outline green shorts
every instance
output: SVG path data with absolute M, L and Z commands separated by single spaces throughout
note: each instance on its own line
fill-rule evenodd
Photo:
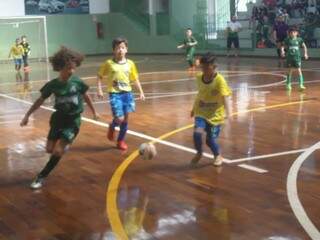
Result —
M 50 131 L 49 131 L 47 139 L 50 140 L 54 140 L 63 139 L 69 143 L 72 143 L 79 131 L 81 123 L 81 115 L 79 114 L 71 116 L 65 115 L 60 114 L 56 112 L 55 112 L 51 115 L 50 124 Z
M 187 49 L 186 54 L 186 59 L 190 66 L 191 64 L 191 67 L 194 63 L 195 59 L 194 54 L 195 56 L 195 48 L 193 47 L 189 49 Z
M 288 68 L 301 68 L 301 59 L 297 58 L 287 58 L 286 60 L 286 64 Z

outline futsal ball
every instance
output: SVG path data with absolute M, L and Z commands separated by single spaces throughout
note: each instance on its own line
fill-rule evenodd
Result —
M 151 143 L 142 143 L 139 147 L 139 153 L 141 157 L 145 160 L 150 160 L 156 156 L 157 152 L 156 147 Z

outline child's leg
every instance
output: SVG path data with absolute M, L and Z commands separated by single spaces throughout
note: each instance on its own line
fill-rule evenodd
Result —
M 55 167 L 58 163 L 61 158 L 66 151 L 69 145 L 69 142 L 66 141 L 62 139 L 58 141 L 54 141 L 48 140 L 47 147 L 47 151 L 51 153 L 50 159 L 49 160 L 45 167 L 44 167 L 38 175 L 38 178 L 43 178 L 47 177 L 50 173 Z
M 291 86 L 292 74 L 292 68 L 290 67 L 288 72 L 287 75 L 286 80 L 286 84 L 287 90 L 291 90 Z
M 195 123 L 193 135 L 194 146 L 197 152 L 196 154 L 193 158 L 190 163 L 191 166 L 195 166 L 199 161 L 201 159 L 203 150 L 202 147 L 202 135 L 203 135 L 206 124 L 206 120 L 200 117 L 195 117 Z
M 126 133 L 128 129 L 128 125 L 129 113 L 135 111 L 135 103 L 133 94 L 131 92 L 129 93 L 124 94 L 121 96 L 122 106 L 122 113 L 119 118 L 120 122 L 120 130 L 117 141 L 118 142 L 117 145 L 119 149 L 123 150 L 127 150 L 128 146 L 127 145 L 124 141 Z
M 195 128 L 194 131 L 193 136 L 194 146 L 197 152 L 197 154 L 202 154 L 202 136 L 204 131 L 203 128 Z
M 110 124 L 109 127 L 108 131 L 107 136 L 110 141 L 113 141 L 114 139 L 114 135 L 115 127 L 119 126 L 120 119 L 119 121 L 119 119 L 115 117 Z
M 216 140 L 219 135 L 221 127 L 222 126 L 219 125 L 215 126 L 208 126 L 206 130 L 207 134 L 206 139 L 206 143 L 211 150 L 214 156 L 216 157 L 220 154 L 218 142 L 217 144 Z
M 117 139 L 118 143 L 119 141 L 123 141 L 125 137 L 128 127 L 128 120 L 129 116 L 128 112 L 125 116 L 125 117 L 120 118 L 119 121 L 121 122 L 120 125 L 120 129 L 118 137 L 118 141 Z
M 299 80 L 299 86 L 301 90 L 305 89 L 304 83 L 304 79 L 301 69 L 301 67 L 300 67 L 296 70 L 298 70 Z
M 219 135 L 221 127 L 222 126 L 218 125 L 216 126 L 208 126 L 206 129 L 207 135 L 206 142 L 207 144 L 210 148 L 213 153 L 214 157 L 213 161 L 213 165 L 217 167 L 222 165 L 223 161 L 223 159 L 220 154 L 219 146 L 216 141 Z
M 114 139 L 114 135 L 115 127 L 119 126 L 121 123 L 119 116 L 122 116 L 123 114 L 123 104 L 121 100 L 121 95 L 119 94 L 113 93 L 115 94 L 110 94 L 109 97 L 113 118 L 112 122 L 110 123 L 108 131 L 107 136 L 110 141 L 113 141 Z

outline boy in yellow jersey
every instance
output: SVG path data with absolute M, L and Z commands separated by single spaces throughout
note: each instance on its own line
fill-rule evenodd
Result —
M 128 50 L 128 43 L 126 39 L 122 38 L 117 38 L 112 41 L 113 54 L 113 58 L 105 61 L 101 66 L 98 73 L 97 82 L 97 94 L 99 98 L 103 98 L 103 93 L 101 83 L 104 76 L 106 76 L 107 82 L 107 90 L 109 97 L 112 112 L 113 116 L 113 120 L 109 127 L 107 138 L 112 142 L 114 139 L 114 131 L 116 126 L 120 126 L 120 130 L 117 141 L 117 147 L 122 150 L 126 150 L 128 147 L 124 140 L 128 127 L 128 121 L 129 113 L 135 111 L 135 103 L 131 85 L 134 82 L 140 93 L 140 99 L 144 101 L 145 97 L 140 82 L 139 82 L 137 69 L 133 61 L 126 58 L 126 54 Z
M 20 43 L 20 39 L 18 38 L 17 38 L 14 45 L 11 47 L 8 58 L 14 57 L 13 58 L 15 65 L 15 69 L 16 71 L 20 71 L 22 63 L 23 49 L 23 48 Z
M 221 126 L 224 122 L 225 117 L 229 118 L 231 114 L 229 104 L 229 100 L 231 93 L 231 91 L 226 81 L 223 76 L 216 72 L 215 58 L 212 53 L 207 53 L 199 60 L 202 68 L 202 73 L 198 74 L 196 79 L 198 91 L 191 113 L 191 117 L 195 117 L 195 123 L 193 136 L 195 148 L 197 152 L 190 164 L 191 166 L 195 166 L 201 158 L 203 153 L 202 146 L 202 136 L 205 131 L 206 133 L 206 143 L 213 153 L 214 157 L 213 165 L 218 166 L 222 165 L 223 159 L 220 154 L 219 147 L 216 141 L 220 132 Z M 226 110 L 226 116 L 225 113 L 225 108 Z

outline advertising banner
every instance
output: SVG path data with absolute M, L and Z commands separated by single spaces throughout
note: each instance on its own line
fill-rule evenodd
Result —
M 26 15 L 38 15 L 59 14 L 88 14 L 89 12 L 89 0 L 25 0 L 25 9 Z

